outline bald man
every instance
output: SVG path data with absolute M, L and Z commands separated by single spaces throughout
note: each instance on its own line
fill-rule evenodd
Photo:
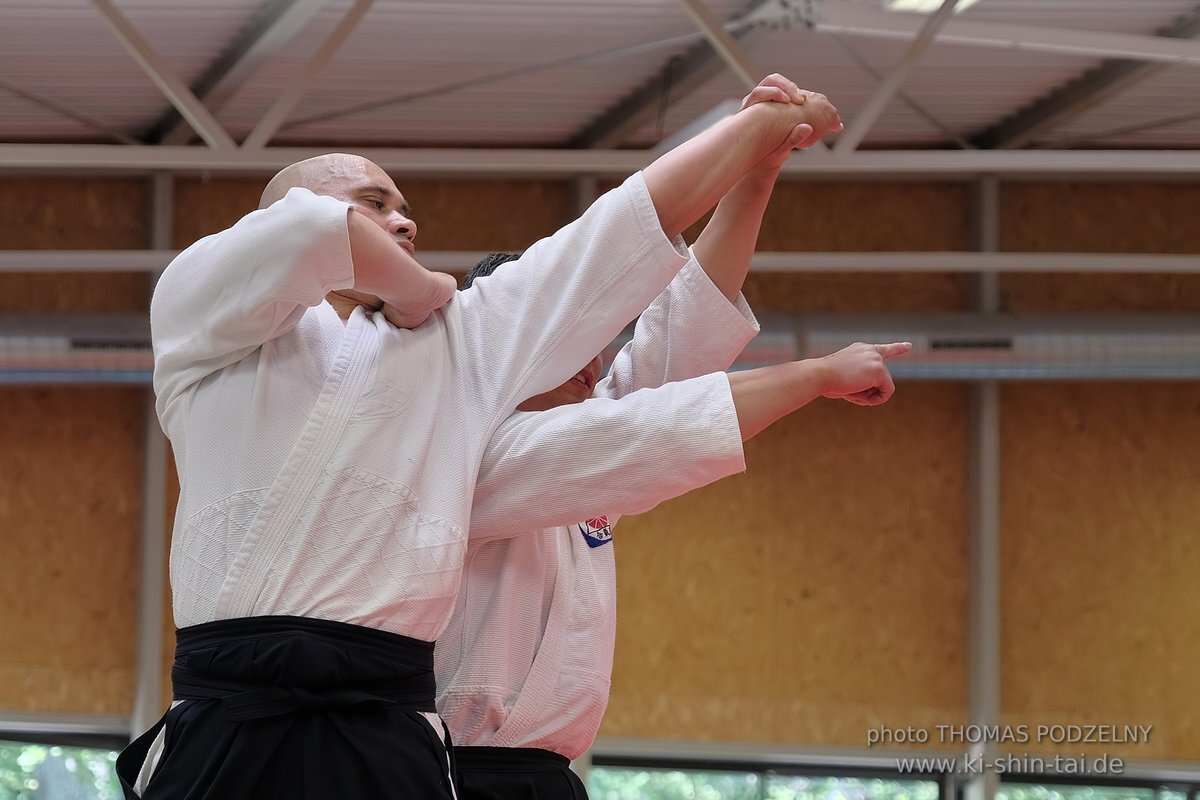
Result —
M 411 257 L 413 227 L 402 193 L 378 166 L 354 156 L 331 155 L 290 167 L 268 185 L 263 208 L 179 254 L 160 278 L 151 306 L 157 412 L 174 450 L 181 488 L 172 542 L 171 576 L 177 644 L 172 674 L 175 702 L 161 721 L 124 751 L 117 766 L 127 798 L 451 798 L 455 795 L 444 729 L 434 710 L 433 642 L 447 626 L 461 576 L 472 497 L 485 446 L 516 405 L 565 381 L 659 293 L 687 260 L 676 238 L 763 157 L 785 145 L 803 146 L 841 123 L 829 101 L 791 86 L 791 103 L 755 104 L 725 125 L 672 151 L 598 200 L 580 219 L 525 251 L 522 268 L 455 297 L 443 276 L 428 273 Z

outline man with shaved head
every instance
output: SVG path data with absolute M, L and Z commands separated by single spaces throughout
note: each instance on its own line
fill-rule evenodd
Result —
M 527 249 L 518 268 L 455 295 L 451 278 L 426 271 L 411 257 L 416 231 L 403 196 L 378 166 L 356 156 L 329 155 L 288 167 L 269 183 L 260 209 L 186 249 L 163 272 L 151 304 L 157 412 L 174 450 L 181 488 L 172 542 L 171 576 L 177 643 L 172 675 L 175 702 L 161 721 L 124 751 L 117 766 L 127 798 L 453 798 L 455 794 L 444 728 L 434 710 L 433 643 L 447 626 L 461 579 L 472 499 L 484 451 L 496 430 L 516 405 L 567 380 L 657 296 L 688 259 L 677 238 L 764 157 L 785 145 L 804 146 L 841 123 L 827 99 L 789 85 L 785 102 L 752 105 L 718 128 L 675 149 L 597 200 L 578 220 Z
M 260 199 L 259 208 L 264 209 L 281 200 L 294 188 L 306 189 L 314 194 L 338 198 L 352 204 L 352 208 L 389 234 L 409 255 L 413 254 L 417 228 L 412 218 L 412 209 L 388 174 L 370 161 L 358 155 L 335 153 L 314 157 L 288 166 L 275 175 L 265 188 Z M 399 327 L 416 327 L 435 309 L 445 304 L 457 287 L 451 275 L 424 270 L 412 259 L 393 265 L 396 271 L 387 286 L 389 303 L 352 288 L 331 291 L 325 299 L 336 307 L 352 308 L 355 304 L 383 312 L 388 321 Z

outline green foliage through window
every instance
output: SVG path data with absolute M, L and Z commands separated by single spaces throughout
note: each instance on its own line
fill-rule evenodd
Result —
M 94 749 L 0 741 L 0 800 L 120 800 L 122 794 L 115 772 L 116 750 Z
M 588 771 L 588 790 L 591 800 L 939 800 L 939 787 L 936 781 L 779 774 L 774 772 L 649 769 L 628 767 L 598 766 Z

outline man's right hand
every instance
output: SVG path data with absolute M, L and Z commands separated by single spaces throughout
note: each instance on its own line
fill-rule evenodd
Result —
M 842 130 L 842 123 L 837 110 L 824 94 L 803 90 L 781 75 L 770 75 L 744 98 L 741 113 L 757 116 L 765 136 L 772 142 L 771 159 L 781 155 L 780 164 L 792 149 L 801 149 L 815 144 L 828 133 Z
M 886 364 L 886 360 L 908 353 L 913 346 L 909 342 L 874 344 L 856 343 L 818 360 L 827 375 L 822 395 L 829 398 L 843 399 L 855 404 L 869 406 L 878 405 L 887 401 L 895 391 L 895 386 Z
M 424 275 L 419 275 L 419 279 L 408 284 L 413 293 L 401 302 L 384 302 L 381 310 L 389 323 L 399 328 L 414 328 L 425 322 L 434 311 L 443 306 L 457 293 L 457 282 L 452 275 L 426 270 Z

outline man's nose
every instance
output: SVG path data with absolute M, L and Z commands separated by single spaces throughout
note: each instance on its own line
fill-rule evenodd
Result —
M 416 238 L 417 226 L 415 222 L 403 214 L 396 211 L 389 220 L 388 231 L 394 236 L 403 235 L 411 241 Z

